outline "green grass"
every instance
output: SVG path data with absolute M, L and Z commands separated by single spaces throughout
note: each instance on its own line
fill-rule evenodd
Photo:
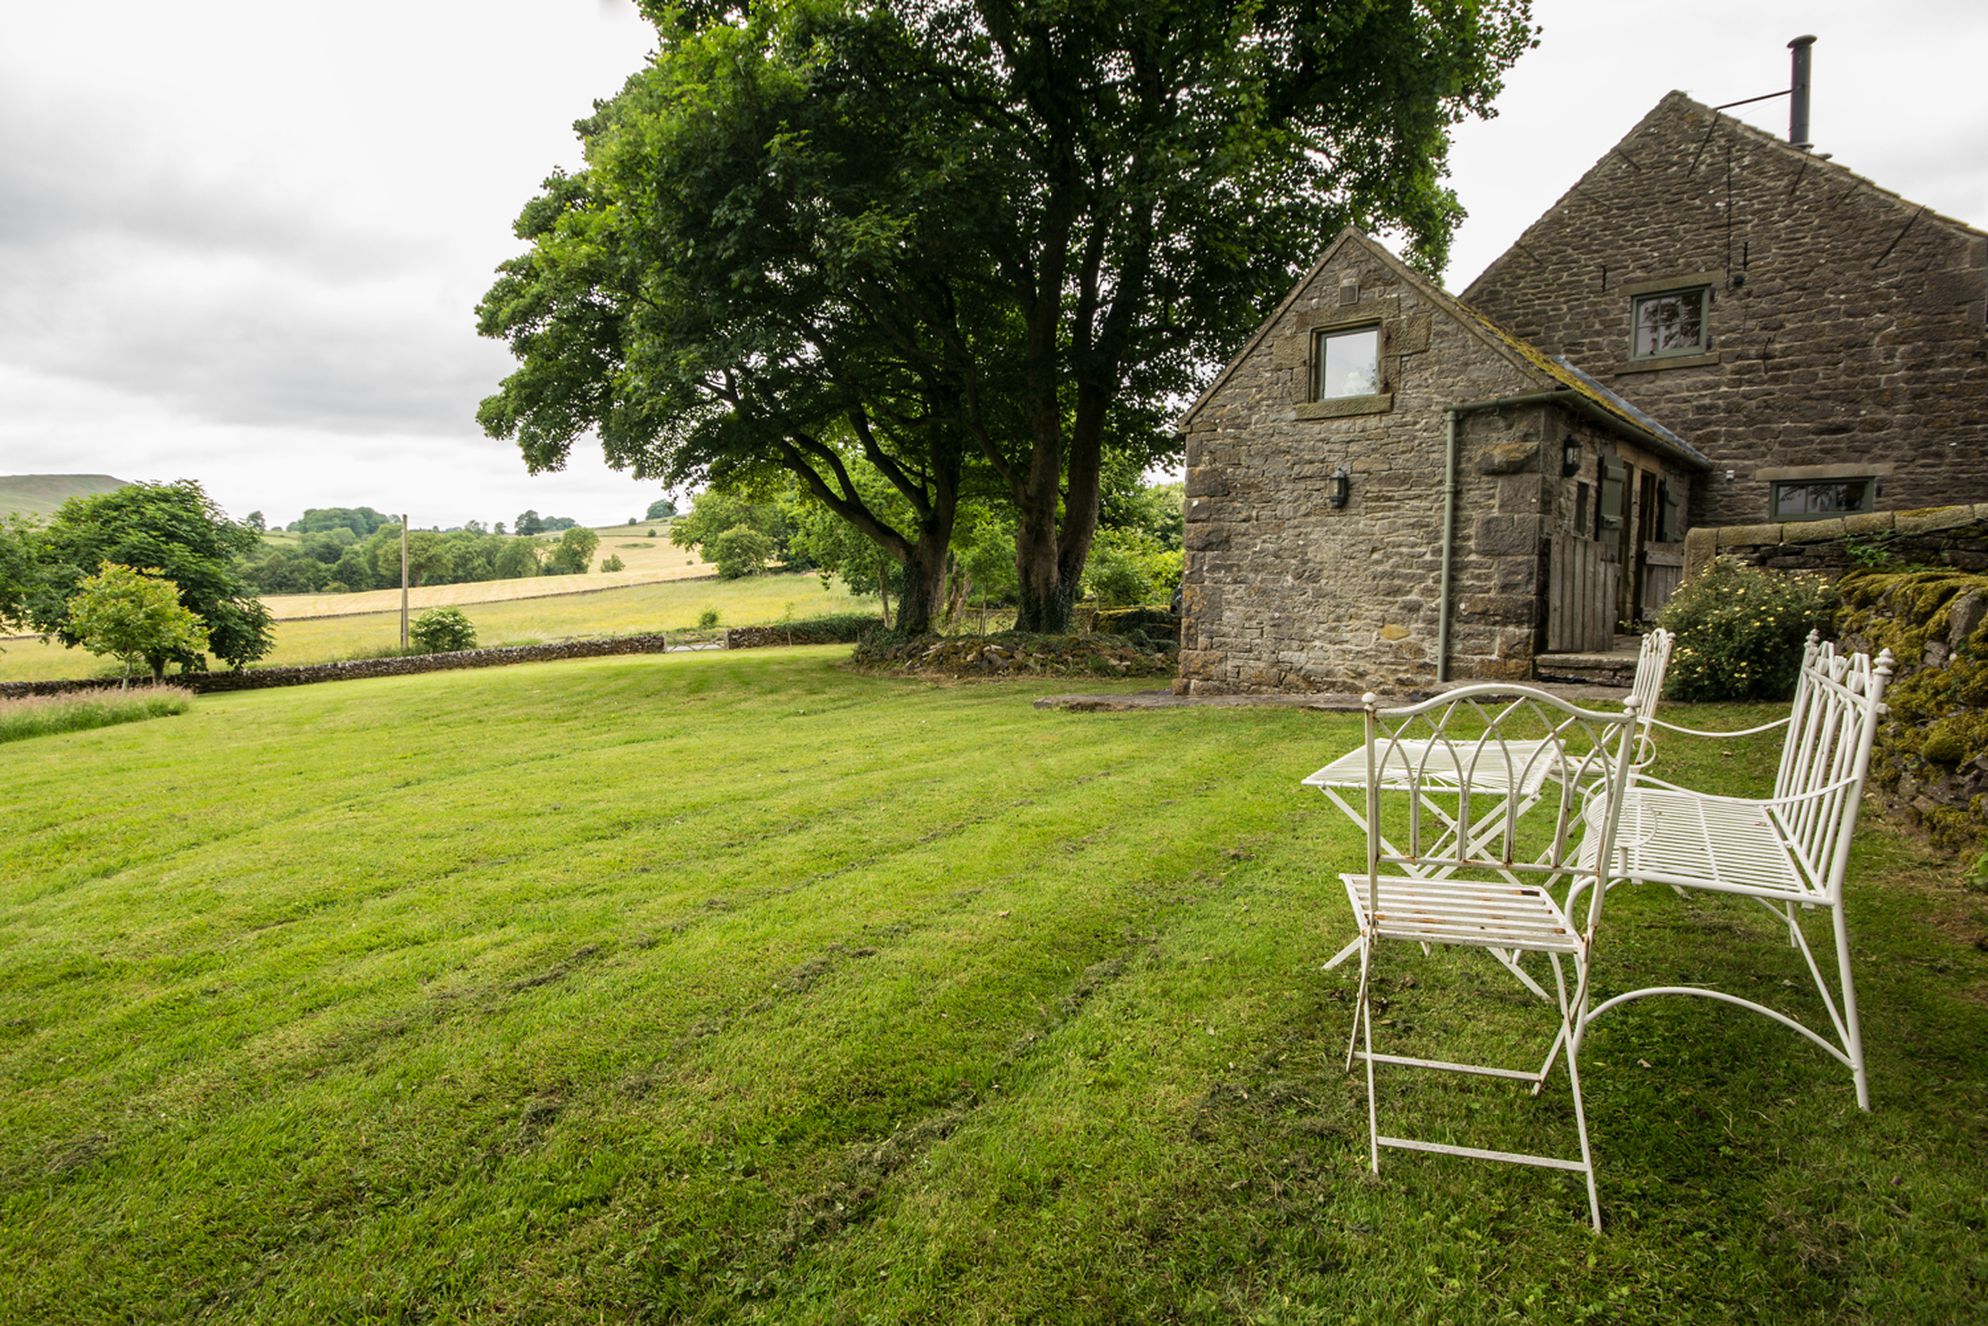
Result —
M 66 732 L 80 731 L 184 713 L 191 705 L 191 693 L 181 688 L 144 686 L 129 690 L 91 692 L 73 695 L 0 699 L 0 743 Z
M 721 626 L 744 626 L 861 610 L 877 601 L 854 598 L 837 581 L 824 590 L 818 575 L 811 573 L 759 576 L 736 581 L 706 580 L 654 583 L 585 594 L 459 605 L 477 628 L 479 646 L 536 643 L 578 636 L 692 629 L 706 608 L 718 610 Z M 262 665 L 302 664 L 381 655 L 398 649 L 398 611 L 275 623 L 275 646 Z M 120 667 L 83 651 L 31 639 L 9 640 L 0 649 L 0 681 L 116 675 Z
M 206 698 L 182 720 L 61 736 L 12 747 L 0 822 L 0 1321 L 992 1322 L 1967 1321 L 1987 1288 L 1985 899 L 1879 828 L 1858 844 L 1850 893 L 1877 1108 L 1858 1113 L 1847 1073 L 1772 1024 L 1698 1000 L 1636 1004 L 1598 1025 L 1582 1057 L 1609 1233 L 1592 1237 L 1576 1179 L 1466 1161 L 1395 1156 L 1367 1177 L 1363 1096 L 1340 1067 L 1354 975 L 1317 970 L 1349 925 L 1336 874 L 1361 856 L 1351 828 L 1297 779 L 1357 739 L 1356 719 L 1271 709 L 1075 715 L 1031 709 L 1044 684 L 927 685 L 842 671 L 843 648 L 593 660 Z M 1601 987 L 1703 979 L 1797 1001 L 1801 969 L 1764 912 L 1653 890 L 1612 895 Z M 1521 1059 L 1516 1004 L 1482 963 L 1410 954 L 1381 966 L 1381 1034 L 1408 1042 L 1454 1024 Z M 1572 1138 L 1562 1090 L 1534 1102 L 1499 1082 L 1451 1086 L 1384 1078 L 1382 1115 L 1483 1141 Z M 1738 790 L 1759 785 L 1773 751 L 1707 743 L 1658 771 Z M 1683 711 L 1680 722 L 1738 721 L 1762 710 Z

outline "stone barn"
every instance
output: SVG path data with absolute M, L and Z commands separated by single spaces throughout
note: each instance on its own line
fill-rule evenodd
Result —
M 1188 462 L 1181 689 L 1194 692 L 1408 688 L 1448 679 L 1529 677 L 1542 656 L 1607 652 L 1619 631 L 1650 620 L 1681 580 L 1686 529 L 1719 525 L 1738 542 L 1771 544 L 1806 521 L 1852 533 L 1894 511 L 1943 503 L 1988 503 L 1988 234 L 1890 193 L 1825 157 L 1670 93 L 1457 300 L 1357 232 L 1341 233 L 1179 422 Z
M 1181 687 L 1191 692 L 1405 688 L 1443 678 L 1527 678 L 1542 646 L 1606 648 L 1621 608 L 1642 595 L 1667 594 L 1681 571 L 1692 478 L 1710 467 L 1706 457 L 1592 379 L 1540 352 L 1468 309 L 1360 232 L 1345 230 L 1182 418 L 1188 475 Z

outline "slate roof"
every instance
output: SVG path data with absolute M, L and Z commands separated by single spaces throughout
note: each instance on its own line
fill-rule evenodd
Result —
M 1284 316 L 1299 294 L 1348 243 L 1356 243 L 1381 260 L 1436 308 L 1441 309 L 1528 376 L 1544 391 L 1566 393 L 1568 406 L 1696 469 L 1709 469 L 1712 462 L 1688 442 L 1564 359 L 1554 359 L 1448 293 L 1366 234 L 1350 226 L 1341 231 L 1175 424 L 1175 431 L 1182 432 Z

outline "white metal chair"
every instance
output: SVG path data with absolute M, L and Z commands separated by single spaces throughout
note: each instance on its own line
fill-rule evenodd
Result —
M 1550 763 L 1529 759 L 1545 743 L 1537 739 L 1532 746 L 1513 745 L 1515 783 L 1500 784 L 1500 768 L 1476 770 L 1475 788 L 1487 805 L 1470 828 L 1474 838 L 1496 833 L 1530 809 L 1554 772 Z M 1410 740 L 1393 744 L 1382 782 L 1388 791 L 1402 792 L 1413 782 L 1426 812 L 1440 817 L 1447 833 L 1461 833 L 1462 826 L 1446 807 L 1454 798 L 1454 778 L 1439 767 L 1446 754 Z M 1643 636 L 1629 697 L 1636 707 L 1632 769 L 1646 768 L 1655 754 L 1650 731 L 1674 642 L 1671 633 L 1658 627 Z M 1303 780 L 1303 785 L 1316 788 L 1365 833 L 1371 823 L 1346 798 L 1366 788 L 1366 750 L 1363 746 L 1343 754 Z M 1547 998 L 1546 991 L 1527 974 L 1514 956 L 1491 949 L 1492 955 L 1538 997 Z M 1358 937 L 1349 941 L 1324 966 L 1325 971 L 1335 968 L 1358 951 Z M 1450 844 L 1446 838 L 1430 845 L 1429 855 L 1440 857 Z M 1478 841 L 1474 847 L 1487 851 L 1491 844 Z
M 1844 876 L 1892 661 L 1888 650 L 1874 662 L 1866 655 L 1841 656 L 1811 633 L 1788 717 L 1738 732 L 1710 732 L 1664 723 L 1656 726 L 1691 735 L 1733 737 L 1787 727 L 1772 796 L 1758 799 L 1711 795 L 1641 774 L 1625 798 L 1620 829 L 1592 828 L 1580 859 L 1590 873 L 1608 845 L 1607 883 L 1645 882 L 1754 899 L 1784 921 L 1790 945 L 1800 952 L 1832 1025 L 1833 1040 L 1785 1013 L 1728 992 L 1697 986 L 1654 986 L 1617 994 L 1592 1010 L 1590 1020 L 1626 1003 L 1660 993 L 1705 997 L 1760 1013 L 1806 1037 L 1852 1071 L 1859 1108 L 1869 1110 L 1869 1094 L 1844 907 Z M 1801 926 L 1801 916 L 1818 907 L 1830 912 L 1836 954 L 1837 990 L 1833 992 Z
M 1371 1166 L 1377 1174 L 1383 1146 L 1581 1172 L 1597 1232 L 1601 1218 L 1578 1069 L 1578 1052 L 1588 1016 L 1589 959 L 1606 889 L 1590 888 L 1585 918 L 1578 922 L 1554 900 L 1561 884 L 1573 895 L 1582 823 L 1593 822 L 1602 844 L 1610 842 L 1630 775 L 1636 717 L 1633 701 L 1617 714 L 1587 711 L 1539 689 L 1496 685 L 1462 687 L 1418 704 L 1382 711 L 1371 693 L 1365 699 L 1367 869 L 1341 876 L 1359 928 L 1360 981 L 1346 1064 L 1365 1060 Z M 1547 953 L 1553 973 L 1558 1024 L 1539 1067 L 1526 1069 L 1377 1053 L 1373 1046 L 1371 995 L 1376 947 L 1384 941 L 1484 949 L 1503 956 L 1510 971 L 1526 953 Z M 1563 1048 L 1579 1137 L 1579 1158 L 1494 1150 L 1381 1132 L 1373 1083 L 1377 1064 L 1500 1078 L 1530 1084 L 1536 1096 Z M 1383 795 L 1407 785 L 1405 846 L 1397 848 L 1383 835 Z M 1420 793 L 1426 784 L 1455 799 L 1456 814 L 1428 815 Z M 1478 829 L 1484 817 L 1471 803 L 1481 795 L 1501 822 Z M 1514 788 L 1531 789 L 1529 802 L 1512 794 Z

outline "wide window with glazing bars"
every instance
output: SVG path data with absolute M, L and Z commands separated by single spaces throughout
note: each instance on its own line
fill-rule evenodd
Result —
M 1771 519 L 1792 521 L 1820 519 L 1872 510 L 1877 486 L 1875 478 L 1779 481 L 1772 484 Z
M 1636 296 L 1632 302 L 1632 358 L 1647 359 L 1699 354 L 1709 350 L 1708 314 L 1710 302 L 1710 287 L 1695 287 Z
M 1313 398 L 1320 401 L 1340 398 L 1373 395 L 1380 392 L 1380 329 L 1377 325 L 1318 332 L 1315 339 Z

